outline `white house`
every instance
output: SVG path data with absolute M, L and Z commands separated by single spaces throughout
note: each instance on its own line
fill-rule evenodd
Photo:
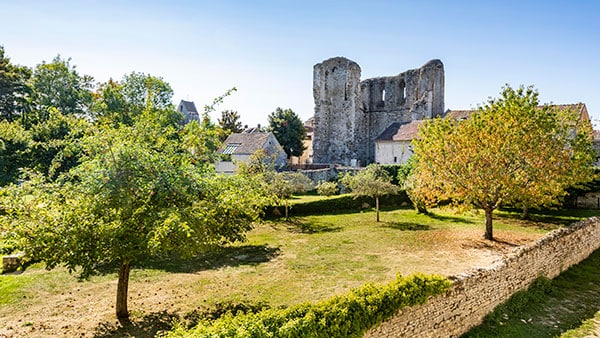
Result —
M 273 156 L 275 163 L 275 168 L 282 168 L 286 166 L 287 162 L 287 155 L 275 137 L 272 132 L 259 132 L 256 128 L 252 128 L 240 133 L 231 134 L 223 143 L 218 152 L 221 156 L 221 160 L 215 163 L 216 171 L 220 173 L 232 174 L 236 171 L 240 162 L 247 162 L 252 154 L 259 150 L 264 150 L 267 156 Z
M 413 154 L 411 143 L 417 136 L 419 127 L 425 120 L 416 120 L 406 123 L 394 122 L 375 139 L 375 162 L 381 164 L 404 164 Z

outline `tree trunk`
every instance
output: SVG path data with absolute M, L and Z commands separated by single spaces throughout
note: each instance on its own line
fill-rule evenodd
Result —
M 380 222 L 379 205 L 379 197 L 375 197 L 376 203 L 376 221 L 379 222 Z
M 287 203 L 285 203 L 285 217 L 286 221 L 289 221 L 289 210 L 288 210 L 289 208 Z
M 118 319 L 128 319 L 129 317 L 127 302 L 128 294 L 128 286 L 130 270 L 131 265 L 129 261 L 122 259 L 119 270 L 118 283 L 117 289 L 116 310 L 116 314 Z
M 484 238 L 488 240 L 493 240 L 492 216 L 493 209 L 488 207 L 488 208 L 483 209 L 485 210 L 485 231 Z
M 529 207 L 527 206 L 523 206 L 523 210 L 522 217 L 523 220 L 529 220 L 530 217 L 529 212 Z

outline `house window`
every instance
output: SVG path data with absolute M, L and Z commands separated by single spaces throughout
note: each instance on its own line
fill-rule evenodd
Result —
M 222 154 L 228 155 L 226 154 L 233 154 L 237 148 L 242 144 L 239 143 L 229 143 L 222 152 Z
M 393 161 L 395 163 L 397 163 L 397 158 L 398 157 L 394 156 Z

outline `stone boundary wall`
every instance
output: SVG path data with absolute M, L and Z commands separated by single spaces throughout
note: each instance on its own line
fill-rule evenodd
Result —
M 517 291 L 527 288 L 535 279 L 541 276 L 553 278 L 571 266 L 583 260 L 600 247 L 600 218 L 593 217 L 566 227 L 554 230 L 534 243 L 517 249 L 489 267 L 450 277 L 454 284 L 446 294 L 431 298 L 426 304 L 403 309 L 379 326 L 367 332 L 363 337 L 457 337 L 482 322 L 483 317 Z

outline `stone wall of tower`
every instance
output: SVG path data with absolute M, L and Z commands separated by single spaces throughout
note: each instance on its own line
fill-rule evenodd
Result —
M 313 154 L 315 163 L 332 163 L 348 165 L 355 158 L 361 166 L 375 161 L 375 140 L 391 123 L 426 119 L 442 116 L 444 112 L 444 69 L 441 60 L 431 60 L 420 68 L 406 71 L 395 76 L 372 78 L 360 82 L 360 67 L 353 61 L 340 57 L 336 57 L 315 65 L 313 89 L 315 102 L 315 128 L 313 144 Z
M 352 159 L 366 158 L 365 150 L 356 140 L 363 138 L 367 131 L 365 123 L 365 113 L 361 110 L 360 83 L 361 68 L 355 62 L 341 57 L 335 57 L 327 60 L 314 66 L 314 77 L 313 92 L 315 103 L 315 114 L 313 144 L 313 163 L 332 163 L 346 165 L 350 165 Z

